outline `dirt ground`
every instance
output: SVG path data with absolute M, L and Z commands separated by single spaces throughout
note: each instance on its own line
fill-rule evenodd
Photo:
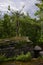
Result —
M 33 61 L 24 62 L 16 61 L 12 61 L 0 63 L 0 65 L 43 65 L 43 60 L 37 59 L 39 60 L 33 59 L 31 60 Z

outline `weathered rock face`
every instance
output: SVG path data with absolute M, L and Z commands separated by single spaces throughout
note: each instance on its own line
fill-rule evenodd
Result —
M 5 57 L 10 57 L 20 55 L 22 53 L 26 54 L 29 50 L 31 52 L 33 48 L 31 44 L 27 43 L 26 44 L 22 44 L 22 45 L 18 43 L 13 42 L 7 45 L 1 45 L 0 48 L 0 54 L 7 56 Z

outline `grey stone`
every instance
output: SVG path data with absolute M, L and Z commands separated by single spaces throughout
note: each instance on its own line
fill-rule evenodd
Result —
M 40 51 L 39 53 L 42 57 L 43 55 L 43 51 Z
M 37 45 L 37 46 L 34 47 L 34 50 L 42 50 L 42 48 L 41 47 Z

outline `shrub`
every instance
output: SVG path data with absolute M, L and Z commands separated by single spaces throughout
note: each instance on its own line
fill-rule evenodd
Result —
M 18 56 L 17 55 L 16 60 L 20 61 L 19 60 L 21 61 L 24 60 L 25 56 L 26 55 L 22 54 Z
M 10 58 L 6 58 L 5 56 L 0 55 L 0 62 L 3 61 L 14 61 L 12 60 L 21 61 L 30 61 L 32 57 L 31 58 L 31 53 L 29 52 L 25 55 L 22 53 L 20 56 L 19 54 L 16 58 L 15 56 Z
M 16 57 L 16 60 L 21 61 L 30 61 L 32 57 L 31 58 L 31 53 L 29 51 L 26 55 L 22 54 Z
M 25 55 L 26 59 L 27 60 L 31 60 L 32 57 L 30 52 L 29 52 Z

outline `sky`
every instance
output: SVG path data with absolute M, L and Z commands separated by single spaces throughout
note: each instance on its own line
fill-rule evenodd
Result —
M 36 4 L 34 3 L 39 3 L 39 1 L 37 0 L 0 0 L 0 11 L 6 12 L 8 9 L 9 4 L 11 8 L 11 10 L 15 10 L 13 11 L 17 10 L 18 10 L 18 11 L 22 9 L 23 6 L 25 6 L 23 10 L 24 13 L 26 14 L 27 11 L 31 17 L 34 17 L 34 13 L 38 10 L 38 7 L 34 5 Z

